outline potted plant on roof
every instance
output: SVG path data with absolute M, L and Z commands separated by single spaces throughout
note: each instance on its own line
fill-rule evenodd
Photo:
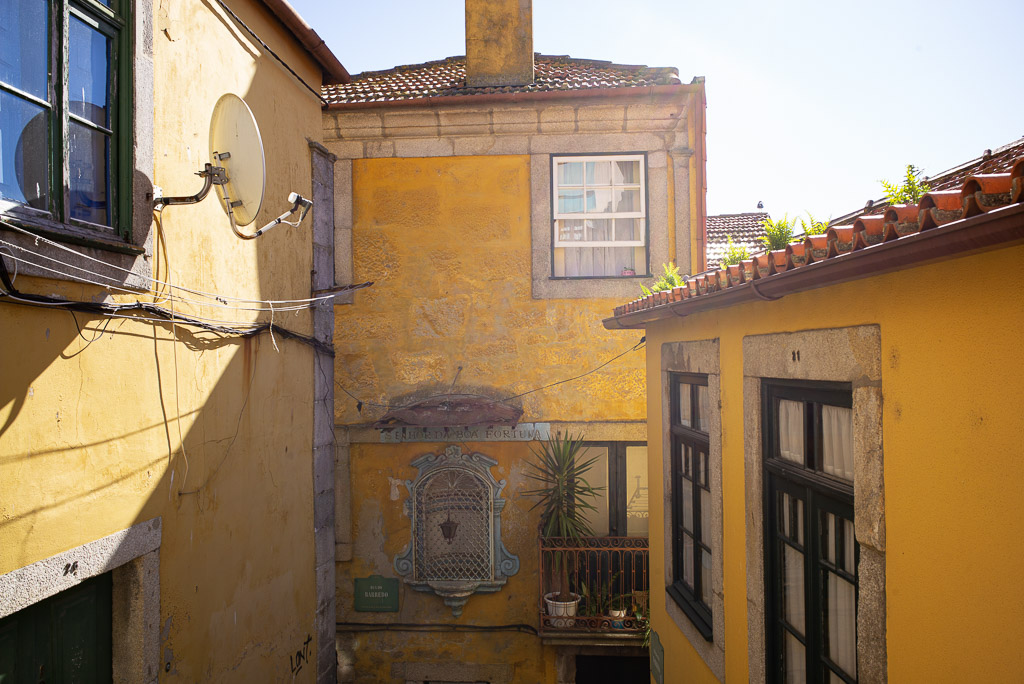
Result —
M 582 436 L 574 437 L 568 433 L 563 437 L 559 432 L 553 437 L 541 443 L 539 448 L 531 448 L 536 460 L 527 464 L 532 471 L 525 474 L 539 484 L 538 488 L 524 492 L 526 496 L 536 497 L 537 501 L 530 509 L 541 508 L 540 533 L 546 539 L 560 539 L 557 543 L 563 549 L 552 555 L 552 572 L 557 581 L 557 589 L 544 595 L 548 614 L 565 618 L 574 618 L 581 596 L 572 592 L 569 577 L 573 554 L 565 549 L 574 542 L 593 534 L 585 516 L 585 511 L 597 511 L 592 501 L 604 487 L 592 487 L 584 476 L 594 465 L 598 458 L 582 459 L 578 458 L 584 449 Z

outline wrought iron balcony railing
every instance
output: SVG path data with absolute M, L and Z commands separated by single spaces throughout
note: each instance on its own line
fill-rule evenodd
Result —
M 642 635 L 649 615 L 648 602 L 649 576 L 649 545 L 647 537 L 589 537 L 575 540 L 566 538 L 541 538 L 539 542 L 540 564 L 540 632 L 549 634 L 596 633 L 626 637 Z M 559 601 L 559 595 L 564 589 L 566 601 Z

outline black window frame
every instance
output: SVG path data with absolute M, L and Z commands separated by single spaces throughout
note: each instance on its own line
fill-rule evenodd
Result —
M 828 672 L 833 671 L 843 682 L 857 682 L 827 659 L 824 641 L 827 637 L 823 570 L 832 571 L 855 586 L 855 595 L 859 600 L 859 583 L 856 571 L 860 552 L 859 545 L 854 538 L 853 574 L 849 573 L 824 558 L 822 517 L 827 512 L 853 523 L 854 519 L 854 482 L 822 472 L 822 431 L 821 408 L 824 404 L 852 409 L 852 387 L 850 383 L 783 380 L 762 381 L 763 497 L 764 578 L 765 595 L 765 664 L 766 682 L 784 682 L 784 632 L 789 631 L 804 644 L 807 682 L 828 682 Z M 804 574 L 804 637 L 800 638 L 785 622 L 782 565 L 782 545 L 791 545 L 803 554 Z M 804 406 L 804 464 L 782 458 L 778 425 L 779 403 L 782 399 L 802 402 Z M 786 538 L 780 528 L 779 507 L 783 493 L 790 496 L 791 509 L 789 513 L 795 521 L 801 510 L 796 501 L 802 501 L 803 545 Z M 842 562 L 843 526 L 838 524 L 835 545 L 838 562 Z
M 44 108 L 47 113 L 48 134 L 49 196 L 45 210 L 8 198 L 0 198 L 0 216 L 6 221 L 31 232 L 64 242 L 136 255 L 145 251 L 132 244 L 134 140 L 133 101 L 134 8 L 132 0 L 110 0 L 110 8 L 97 0 L 48 0 L 47 102 L 32 97 L 10 84 L 0 83 L 0 90 Z M 68 93 L 70 61 L 69 45 L 72 16 L 110 39 L 108 66 L 109 128 L 95 124 L 72 113 Z M 109 139 L 108 172 L 106 178 L 109 227 L 70 216 L 70 180 L 74 170 L 70 166 L 70 139 L 72 122 L 104 135 Z
M 568 281 L 591 280 L 620 280 L 652 277 L 650 261 L 651 242 L 650 219 L 651 212 L 650 205 L 648 154 L 643 151 L 625 151 L 623 152 L 602 152 L 556 153 L 549 156 L 548 170 L 550 183 L 549 200 L 549 280 Z M 555 159 L 569 157 L 609 157 L 612 156 L 641 156 L 644 179 L 642 189 L 644 205 L 644 274 L 638 271 L 632 276 L 615 275 L 595 276 L 555 276 L 555 251 L 556 209 L 554 197 L 557 189 L 556 168 Z
M 672 582 L 665 589 L 706 640 L 713 641 L 713 618 L 711 604 L 702 602 L 699 597 L 703 591 L 700 554 L 693 553 L 693 587 L 688 586 L 684 578 L 684 533 L 693 536 L 695 550 L 715 556 L 709 540 L 704 540 L 701 535 L 700 496 L 692 496 L 692 530 L 684 531 L 683 479 L 693 482 L 694 491 L 702 490 L 701 496 L 710 497 L 710 436 L 708 432 L 681 425 L 680 419 L 680 383 L 690 384 L 690 425 L 696 425 L 700 414 L 698 387 L 708 385 L 708 375 L 685 373 L 669 373 L 670 407 L 669 413 L 672 519 Z M 690 478 L 684 470 L 681 454 L 684 447 L 688 447 L 696 454 L 704 455 L 693 460 L 700 465 L 693 467 Z M 709 586 L 705 595 L 711 597 L 712 591 Z
M 628 535 L 627 512 L 630 490 L 626 474 L 626 451 L 628 447 L 647 447 L 647 442 L 639 441 L 587 441 L 583 443 L 583 448 L 606 448 L 608 456 L 608 485 L 606 491 L 600 494 L 608 499 L 608 537 L 614 537 L 649 538 L 646 536 Z M 579 457 L 583 460 L 589 460 L 585 452 Z

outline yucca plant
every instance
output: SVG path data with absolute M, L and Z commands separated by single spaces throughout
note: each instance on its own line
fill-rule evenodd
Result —
M 765 219 L 763 226 L 765 234 L 760 240 L 768 250 L 776 250 L 783 249 L 793 240 L 794 234 L 794 227 L 795 220 L 788 219 L 788 215 L 784 215 L 781 219 L 773 220 L 770 217 Z
M 540 447 L 531 449 L 537 462 L 526 462 L 529 470 L 525 475 L 541 485 L 536 489 L 525 491 L 524 495 L 538 499 L 531 509 L 541 508 L 541 534 L 545 537 L 557 537 L 573 540 L 594 535 L 585 516 L 585 511 L 597 511 L 592 502 L 605 487 L 592 487 L 584 477 L 593 467 L 598 458 L 578 459 L 584 448 L 582 435 L 574 438 L 568 431 L 564 437 L 560 433 L 540 443 Z M 555 571 L 559 576 L 558 600 L 566 602 L 574 599 L 569 587 L 568 556 L 564 552 L 554 557 Z

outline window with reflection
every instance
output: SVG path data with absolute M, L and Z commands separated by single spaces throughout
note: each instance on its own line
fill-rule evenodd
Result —
M 552 245 L 553 276 L 558 277 L 613 277 L 647 275 L 646 160 L 644 155 L 614 155 L 562 156 L 552 156 L 554 231 Z
M 854 534 L 852 393 L 848 384 L 780 382 L 765 383 L 765 514 L 767 625 L 767 668 L 770 682 L 857 682 L 856 638 L 857 576 L 858 546 Z
M 130 207 L 129 192 L 119 182 L 119 170 L 129 168 L 130 142 L 121 140 L 123 132 L 130 133 L 128 97 L 118 98 L 118 84 L 130 82 L 127 17 L 128 0 L 4 0 L 0 5 L 0 210 L 28 209 L 28 215 L 126 237 Z
M 670 410 L 673 542 L 673 581 L 667 590 L 706 639 L 712 640 L 712 590 L 711 507 L 709 441 L 709 395 L 706 375 L 670 374 Z
M 584 460 L 597 459 L 585 477 L 590 485 L 603 488 L 592 502 L 595 509 L 583 512 L 595 536 L 630 537 L 648 537 L 647 445 L 642 443 L 612 442 L 588 442 L 578 459 Z

